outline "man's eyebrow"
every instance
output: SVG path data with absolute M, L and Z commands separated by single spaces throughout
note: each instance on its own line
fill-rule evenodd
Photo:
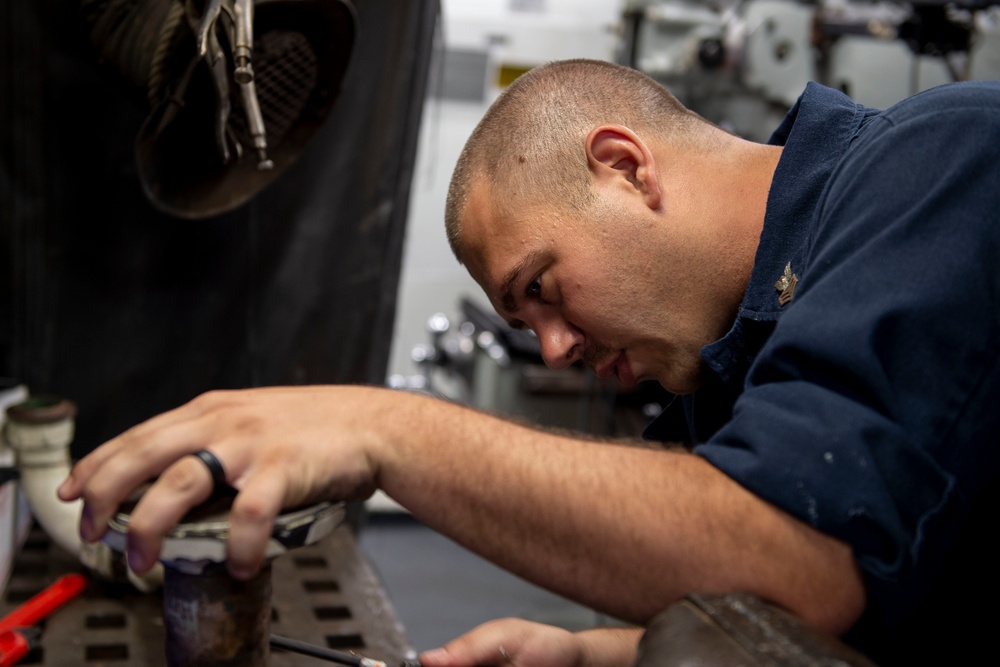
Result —
M 525 257 L 507 273 L 500 287 L 500 301 L 505 311 L 512 313 L 516 313 L 519 307 L 514 294 L 514 286 L 519 281 L 522 274 L 528 266 L 537 260 L 541 253 L 536 252 L 532 252 Z

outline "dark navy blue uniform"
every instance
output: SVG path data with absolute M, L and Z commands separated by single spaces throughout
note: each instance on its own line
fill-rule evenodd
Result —
M 865 108 L 836 91 L 811 83 L 771 140 L 784 148 L 769 194 L 765 223 L 749 287 L 731 332 L 701 350 L 707 377 L 698 393 L 675 401 L 646 431 L 647 438 L 690 441 L 696 452 L 749 490 L 805 522 L 852 545 L 868 589 L 868 611 L 846 638 L 881 663 L 928 664 L 939 655 L 953 665 L 988 643 L 998 612 L 975 612 L 969 605 L 984 597 L 991 608 L 1000 602 L 996 559 L 989 547 L 996 518 L 1000 461 L 1000 83 L 969 82 L 928 90 L 884 111 Z M 797 281 L 790 302 L 778 303 L 786 266 Z

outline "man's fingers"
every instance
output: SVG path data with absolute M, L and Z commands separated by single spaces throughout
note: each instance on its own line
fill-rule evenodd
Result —
M 83 498 L 85 507 L 80 527 L 81 537 L 87 541 L 97 541 L 106 531 L 108 521 L 121 503 L 132 491 L 160 472 L 158 462 L 150 457 L 130 457 L 120 456 L 106 459 L 100 466 L 101 474 L 90 476 L 83 485 L 78 495 Z
M 262 566 L 268 542 L 271 537 L 275 519 L 284 505 L 286 490 L 283 474 L 279 471 L 265 469 L 247 477 L 233 503 L 230 513 L 230 524 L 228 542 L 228 559 L 227 566 L 231 575 L 238 579 L 248 579 L 257 573 Z
M 182 457 L 165 469 L 158 479 L 142 496 L 130 516 L 127 542 L 129 566 L 140 574 L 149 569 L 158 560 L 164 536 L 192 509 L 207 500 L 213 492 L 212 476 L 206 464 L 193 455 Z M 227 566 L 234 577 L 247 580 L 260 570 L 275 519 L 283 505 L 285 487 L 281 473 L 272 469 L 261 474 L 247 476 L 232 504 L 227 549 Z M 220 453 L 219 458 L 229 479 L 240 476 L 241 456 L 236 456 L 236 462 Z
M 208 462 L 187 455 L 204 448 L 219 457 L 228 483 L 239 491 L 231 508 L 228 542 L 229 568 L 235 577 L 248 578 L 260 569 L 277 514 L 284 507 L 294 507 L 317 497 L 350 498 L 374 488 L 374 469 L 359 445 L 327 447 L 313 456 L 315 442 L 330 442 L 329 418 L 317 419 L 315 408 L 301 397 L 320 399 L 334 390 L 277 389 L 269 391 L 209 392 L 182 407 L 149 420 L 101 446 L 78 463 L 58 492 L 63 500 L 84 499 L 80 534 L 90 542 L 100 538 L 120 503 L 139 486 L 159 476 L 131 512 L 128 541 L 130 562 L 136 571 L 145 571 L 157 560 L 164 535 L 194 507 L 209 498 L 213 487 Z M 273 414 L 259 408 L 265 403 Z M 287 438 L 290 427 L 296 437 Z M 302 411 L 306 419 L 294 417 Z M 274 407 L 279 402 L 288 409 Z
M 197 448 L 193 443 L 196 437 L 193 424 L 189 422 L 173 427 L 168 437 L 156 434 L 140 441 L 133 439 L 129 432 L 108 443 L 80 462 L 71 474 L 70 480 L 80 488 L 75 494 L 84 499 L 85 509 L 81 523 L 81 537 L 88 541 L 96 541 L 106 532 L 107 523 L 123 500 L 138 487 L 163 472 L 180 457 Z
M 442 648 L 427 652 L 421 656 L 421 662 L 427 667 L 469 667 L 493 665 L 499 667 L 503 667 L 512 663 L 521 642 L 521 627 L 523 622 L 519 619 L 499 619 L 479 626 L 468 633 L 451 641 Z
M 210 473 L 204 464 L 194 456 L 184 456 L 165 470 L 158 480 L 142 496 L 130 516 L 128 535 L 128 561 L 131 568 L 139 573 L 147 571 L 158 559 L 164 535 L 181 520 L 188 511 L 208 499 L 212 493 L 213 485 Z
M 84 494 L 91 479 L 101 469 L 103 478 L 105 464 L 117 458 L 118 454 L 127 455 L 132 454 L 140 464 L 149 464 L 152 472 L 139 480 L 136 485 L 159 473 L 169 462 L 175 460 L 180 454 L 169 448 L 169 443 L 159 442 L 161 435 L 166 429 L 192 421 L 206 414 L 211 408 L 211 400 L 214 394 L 205 394 L 180 407 L 158 415 L 133 427 L 95 449 L 75 464 L 68 478 L 62 483 L 57 492 L 58 497 L 65 501 L 76 500 Z M 119 501 L 126 496 L 134 486 L 121 493 Z M 136 474 L 131 477 L 137 477 L 141 467 L 132 467 Z M 115 484 L 115 488 L 121 488 L 122 484 Z M 181 433 L 187 433 L 190 429 L 184 429 Z M 152 466 L 153 462 L 158 462 L 159 466 Z

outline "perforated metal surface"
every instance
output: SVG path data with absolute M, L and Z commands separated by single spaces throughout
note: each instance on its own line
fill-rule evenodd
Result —
M 317 645 L 349 651 L 394 663 L 412 655 L 412 649 L 375 573 L 358 549 L 350 528 L 344 525 L 319 544 L 295 550 L 273 561 L 272 632 Z M 44 623 L 40 647 L 27 656 L 20 664 L 58 666 L 154 667 L 165 665 L 162 597 L 158 594 L 144 595 L 128 587 L 107 584 L 92 578 L 84 594 L 50 616 Z M 0 606 L 0 616 L 7 613 L 67 572 L 82 571 L 79 565 L 49 541 L 46 535 L 35 528 L 21 550 Z M 269 664 L 279 667 L 324 664 L 315 658 L 274 650 Z

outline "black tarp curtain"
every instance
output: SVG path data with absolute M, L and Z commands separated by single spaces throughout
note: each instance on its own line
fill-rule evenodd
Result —
M 160 213 L 145 200 L 135 170 L 132 147 L 147 110 L 97 64 L 73 1 L 0 0 L 0 374 L 23 381 L 33 393 L 54 393 L 74 400 L 79 408 L 74 455 L 79 456 L 124 429 L 210 389 L 288 384 L 382 383 L 389 353 L 411 176 L 438 11 L 437 0 L 353 0 L 359 15 L 355 50 L 337 106 L 300 161 L 249 204 L 224 215 L 201 221 L 179 220 Z

